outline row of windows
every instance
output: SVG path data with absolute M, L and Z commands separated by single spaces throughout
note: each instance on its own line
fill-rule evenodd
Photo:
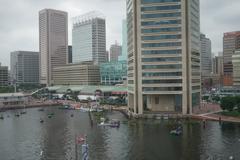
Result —
M 177 9 L 181 9 L 181 5 L 173 5 L 169 6 L 157 6 L 147 7 L 143 7 L 142 6 L 141 11 L 148 11 L 163 10 L 170 10 Z
M 170 62 L 168 61 L 174 62 L 183 60 L 182 59 L 182 57 L 165 57 L 163 58 L 142 58 L 142 62 Z
M 144 55 L 155 54 L 181 54 L 182 52 L 182 50 L 180 49 L 176 49 L 178 50 L 146 50 L 142 51 L 143 56 Z
M 142 36 L 142 40 L 155 40 L 170 39 L 181 39 L 181 35 L 160 35 L 158 36 Z
M 142 5 L 143 4 L 152 3 L 158 3 L 171 2 L 179 2 L 182 0 L 141 0 Z
M 181 31 L 181 27 L 174 27 L 170 28 L 158 28 L 146 29 L 142 29 L 142 31 L 140 32 L 145 33 L 150 33 L 165 32 L 177 32 Z
M 182 68 L 182 65 L 180 64 L 175 64 L 171 65 L 144 65 L 143 64 L 142 69 L 178 69 Z
M 165 13 L 151 14 L 143 14 L 142 13 L 141 18 L 145 19 L 143 18 L 154 18 L 169 17 L 180 17 L 181 16 L 181 12 L 177 12 L 175 13 Z
M 199 90 L 200 88 L 200 86 L 192 86 L 192 90 Z
M 165 43 L 150 43 L 142 44 L 143 49 L 144 48 L 151 47 L 164 47 L 177 46 L 181 46 L 181 42 L 169 42 Z
M 143 87 L 143 91 L 182 91 L 182 87 Z
M 149 77 L 162 76 L 166 76 L 164 77 L 169 76 L 182 76 L 182 72 L 161 72 L 149 73 L 145 72 L 147 73 L 143 73 L 142 76 L 145 77 Z
M 157 25 L 172 24 L 181 24 L 181 20 L 162 20 L 160 21 L 153 21 L 141 22 L 142 26 L 152 26 Z
M 175 83 L 182 83 L 182 79 L 176 79 L 172 80 L 142 80 L 142 83 L 145 84 L 159 84 L 164 83 L 165 84 L 172 83 L 170 84 Z

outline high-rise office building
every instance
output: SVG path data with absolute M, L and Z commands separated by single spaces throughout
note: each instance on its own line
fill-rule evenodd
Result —
M 223 42 L 223 55 L 224 71 L 224 75 L 229 76 L 227 75 L 231 76 L 233 72 L 232 59 L 232 55 L 234 54 L 235 50 L 240 49 L 240 31 L 235 31 L 237 32 L 232 32 L 224 33 Z
M 39 84 L 39 52 L 25 51 L 14 51 L 16 52 L 11 52 L 10 63 L 11 67 L 10 74 L 13 81 L 19 84 Z
M 1 66 L 1 62 L 0 64 L 0 87 L 4 87 L 8 86 L 9 82 L 8 71 L 8 67 L 6 66 Z
M 122 22 L 122 53 L 120 57 L 117 59 L 120 61 L 124 60 L 125 62 L 127 59 L 127 22 L 125 18 Z
M 223 68 L 223 57 L 221 56 L 217 56 L 213 58 L 213 73 L 215 74 L 219 74 L 217 75 L 223 76 L 224 75 Z
M 240 50 L 236 50 L 234 54 L 232 55 L 233 71 L 233 86 L 238 87 L 240 87 Z
M 52 74 L 53 68 L 58 67 L 65 65 L 68 61 L 68 16 L 67 12 L 50 9 L 44 9 L 40 11 L 39 12 L 39 38 L 40 60 L 40 82 L 41 84 L 50 85 L 53 83 L 53 78 Z
M 201 72 L 203 76 L 210 75 L 212 71 L 212 57 L 211 44 L 211 40 L 204 35 L 205 34 L 201 34 L 200 36 L 201 48 Z
M 96 64 L 98 65 L 106 61 L 106 32 L 105 19 L 104 17 L 101 13 L 94 11 L 83 15 L 73 18 L 72 40 L 72 49 L 73 63 L 78 63 L 88 61 L 93 61 L 95 65 Z
M 72 63 L 72 46 L 68 46 L 68 63 Z
M 191 114 L 194 108 L 200 105 L 201 80 L 200 73 L 200 27 L 199 0 L 127 0 L 128 44 L 128 104 L 130 111 L 136 114 L 154 113 L 163 112 L 174 113 Z
M 116 42 L 115 44 L 111 45 L 110 50 L 110 61 L 114 62 L 112 61 L 118 61 L 119 56 L 122 54 L 122 46 L 121 46 Z

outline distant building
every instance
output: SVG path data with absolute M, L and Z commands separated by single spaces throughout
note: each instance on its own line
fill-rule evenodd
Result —
M 7 66 L 1 66 L 1 62 L 0 64 L 0 87 L 5 87 L 9 85 L 8 68 Z
M 240 50 L 236 50 L 234 54 L 232 55 L 233 71 L 233 86 L 240 87 Z
M 72 63 L 72 46 L 68 46 L 68 63 Z
M 212 55 L 211 46 L 211 40 L 208 38 L 203 34 L 200 35 L 201 49 L 201 71 L 202 75 L 207 75 L 211 74 L 212 70 L 212 57 L 211 53 Z
M 53 84 L 56 85 L 99 85 L 100 83 L 100 79 L 99 66 L 91 64 L 93 63 L 91 62 L 82 62 L 84 63 L 76 64 L 68 64 L 61 67 L 57 67 L 53 69 Z
M 127 61 L 127 23 L 125 18 L 122 22 L 122 51 L 121 56 L 118 57 L 119 62 L 120 61 L 124 60 Z
M 223 76 L 224 75 L 223 66 L 223 57 L 221 56 L 217 56 L 213 58 L 213 73 L 216 74 Z
M 39 52 L 25 51 L 14 51 L 16 52 L 11 52 L 10 62 L 11 68 L 10 73 L 13 81 L 19 84 L 39 84 Z
M 110 60 L 111 62 L 116 61 L 114 62 L 118 61 L 118 57 L 122 54 L 122 46 L 121 46 L 116 42 L 115 44 L 111 45 L 110 50 Z
M 68 55 L 67 57 L 68 51 L 68 16 L 67 12 L 57 10 L 49 9 L 44 9 L 39 12 L 39 38 L 40 60 L 40 83 L 48 86 L 52 84 L 53 77 L 52 74 L 53 68 L 58 67 L 65 65 L 68 61 Z
M 102 63 L 106 62 L 106 27 L 105 20 L 104 16 L 100 13 L 96 12 L 89 12 L 89 13 L 73 18 L 72 39 L 72 49 L 73 63 L 78 63 L 88 61 L 93 61 L 95 65 L 96 64 L 98 65 Z
M 230 32 L 224 33 L 223 42 L 223 55 L 224 71 L 224 75 L 231 76 L 232 76 L 233 72 L 232 59 L 232 55 L 234 54 L 235 50 L 240 49 L 240 31 L 235 31 L 237 32 Z
M 192 114 L 193 109 L 200 106 L 201 81 L 200 56 L 200 23 L 199 0 L 133 0 L 127 0 L 128 52 L 128 106 L 130 111 L 135 114 L 141 114 L 165 112 L 170 113 Z
M 7 108 L 8 108 L 8 109 L 12 107 L 21 106 L 23 107 L 26 103 L 28 99 L 28 96 L 23 94 L 24 93 L 0 93 L 0 106 L 2 109 Z
M 123 84 L 125 80 L 126 82 L 127 72 L 127 65 L 126 61 L 118 61 L 116 62 L 112 62 L 104 63 L 100 65 L 100 70 L 101 84 L 106 85 L 110 85 Z
M 105 53 L 106 55 L 105 54 L 106 59 L 105 63 L 106 62 L 109 62 L 109 51 L 105 51 L 107 52 Z

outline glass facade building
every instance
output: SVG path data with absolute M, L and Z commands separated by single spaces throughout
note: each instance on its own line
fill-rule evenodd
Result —
M 101 84 L 105 85 L 109 85 L 122 84 L 126 80 L 127 74 L 127 65 L 126 61 L 118 61 L 116 62 L 112 62 L 104 63 L 100 65 L 100 70 Z
M 17 82 L 19 84 L 39 84 L 39 52 L 23 51 L 14 51 L 16 52 L 11 52 L 10 63 L 11 67 L 11 71 L 10 72 L 12 80 Z
M 193 108 L 200 105 L 201 80 L 200 67 L 200 25 L 199 0 L 127 0 L 127 9 L 128 57 L 128 105 L 131 112 L 137 114 L 144 114 L 150 112 L 166 112 L 188 114 L 192 114 Z
M 72 53 L 73 63 L 78 63 L 88 61 L 93 61 L 95 65 L 96 64 L 98 65 L 107 61 L 106 52 L 106 27 L 105 20 L 104 16 L 100 13 L 96 12 L 90 12 L 83 15 L 73 18 L 72 40 Z

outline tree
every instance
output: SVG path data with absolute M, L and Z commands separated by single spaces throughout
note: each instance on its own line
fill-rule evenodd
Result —
M 236 105 L 236 98 L 234 97 L 223 97 L 221 100 L 221 108 L 224 110 L 232 111 Z

